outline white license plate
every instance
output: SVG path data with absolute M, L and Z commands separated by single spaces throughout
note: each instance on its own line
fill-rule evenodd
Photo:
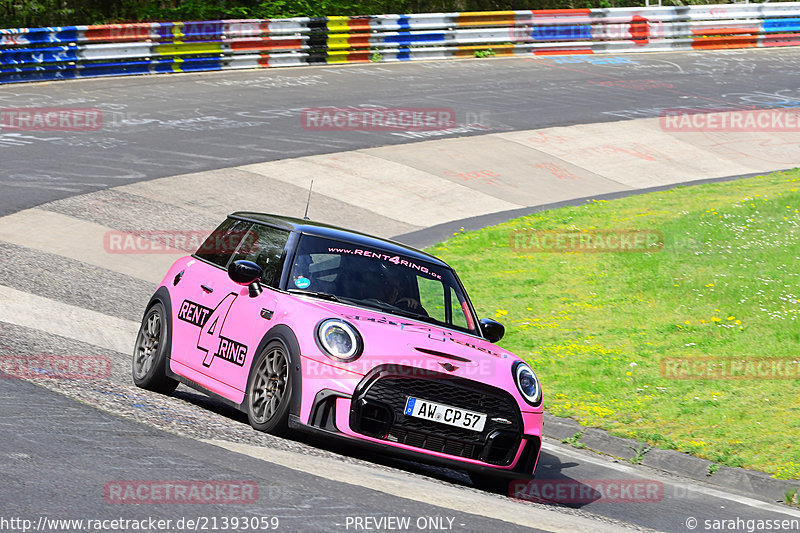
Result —
M 486 414 L 471 411 L 418 398 L 408 397 L 403 414 L 410 416 L 433 421 L 478 432 L 481 432 L 484 428 L 487 416 Z

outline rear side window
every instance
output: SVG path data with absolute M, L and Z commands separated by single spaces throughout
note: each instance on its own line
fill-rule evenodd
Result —
M 213 231 L 194 255 L 199 258 L 221 267 L 226 268 L 231 257 L 245 236 L 247 236 L 252 223 L 228 218 L 218 228 Z
M 247 238 L 234 256 L 232 261 L 243 260 L 253 261 L 263 269 L 262 281 L 269 286 L 276 286 L 280 277 L 281 258 L 289 235 L 288 231 L 282 230 L 259 224 L 254 224 L 250 230 Z

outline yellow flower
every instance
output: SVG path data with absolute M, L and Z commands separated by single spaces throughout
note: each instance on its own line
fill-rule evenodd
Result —
M 690 325 L 690 321 L 688 320 L 687 319 L 684 323 L 684 324 L 689 325 Z
M 735 316 L 730 316 L 726 319 L 729 320 L 734 320 L 735 318 Z
M 742 322 L 740 320 L 736 320 L 735 323 L 737 325 L 741 325 Z
M 718 322 L 722 320 L 721 319 L 715 316 L 713 316 L 709 319 L 714 322 Z

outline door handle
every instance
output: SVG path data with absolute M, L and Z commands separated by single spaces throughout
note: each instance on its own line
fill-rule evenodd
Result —
M 206 292 L 207 293 L 212 293 L 214 289 L 213 288 L 206 285 L 201 285 L 202 290 Z

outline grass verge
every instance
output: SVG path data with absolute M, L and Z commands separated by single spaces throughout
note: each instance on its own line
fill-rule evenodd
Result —
M 800 350 L 800 169 L 735 181 L 686 187 L 538 213 L 475 232 L 462 232 L 428 250 L 455 266 L 481 316 L 493 317 L 507 325 L 503 346 L 532 363 L 544 386 L 546 410 L 554 415 L 572 417 L 584 425 L 603 428 L 618 436 L 640 439 L 652 446 L 682 451 L 728 466 L 757 469 L 785 479 L 800 479 L 800 380 L 796 371 Z M 519 252 L 513 246 L 517 230 L 587 231 L 594 230 L 649 230 L 663 235 L 663 248 L 641 253 Z M 762 358 L 774 359 L 766 367 L 757 365 Z

